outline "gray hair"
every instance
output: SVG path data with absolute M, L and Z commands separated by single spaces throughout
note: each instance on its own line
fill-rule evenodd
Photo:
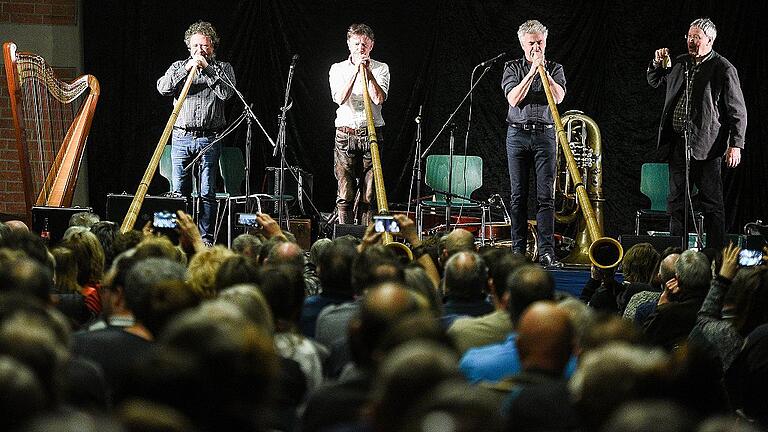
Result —
M 529 20 L 520 25 L 517 34 L 519 39 L 522 43 L 523 37 L 527 34 L 532 34 L 539 33 L 543 34 L 544 38 L 546 39 L 548 32 L 547 27 L 537 20 Z
M 691 23 L 690 27 L 698 28 L 704 32 L 706 36 L 710 38 L 713 43 L 717 35 L 717 30 L 715 24 L 708 18 L 698 18 Z
M 488 269 L 482 257 L 478 253 L 464 251 L 453 255 L 446 263 L 443 284 L 445 294 L 459 299 L 472 300 L 482 297 L 483 291 L 487 284 L 488 276 Z
M 710 264 L 705 254 L 694 250 L 690 249 L 682 253 L 675 264 L 675 269 L 679 285 L 686 290 L 690 290 L 707 289 L 711 277 Z

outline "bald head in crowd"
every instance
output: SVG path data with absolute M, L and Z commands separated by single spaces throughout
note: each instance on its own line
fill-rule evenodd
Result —
M 455 254 L 445 263 L 444 288 L 444 294 L 455 299 L 470 300 L 475 300 L 483 298 L 488 282 L 488 272 L 487 267 L 484 261 L 477 253 L 463 251 Z
M 18 232 L 28 232 L 30 231 L 28 226 L 22 221 L 18 220 L 9 220 L 4 223 L 11 231 Z
M 558 307 L 554 302 L 540 301 L 532 304 L 524 311 L 518 323 L 516 344 L 519 354 L 523 370 L 535 369 L 562 373 L 573 351 L 573 329 L 567 311 Z
M 673 253 L 664 258 L 661 262 L 659 268 L 658 272 L 659 278 L 661 283 L 665 283 L 675 277 L 675 265 L 680 256 L 679 254 Z
M 304 252 L 298 244 L 290 242 L 280 242 L 270 250 L 266 260 L 266 263 L 273 266 L 283 264 L 287 264 L 302 267 L 304 266 Z
M 475 251 L 474 237 L 472 233 L 463 229 L 457 229 L 439 239 L 439 244 L 440 260 L 444 265 L 451 256 L 459 252 L 466 251 Z
M 508 297 L 507 309 L 514 326 L 517 322 L 526 308 L 537 301 L 553 300 L 555 284 L 552 275 L 537 265 L 527 264 L 517 268 L 511 273 L 506 282 L 506 294 Z

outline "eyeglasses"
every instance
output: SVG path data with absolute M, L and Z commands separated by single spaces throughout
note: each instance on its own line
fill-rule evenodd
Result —
M 685 35 L 684 38 L 685 41 L 689 41 L 692 40 L 697 42 L 701 40 L 703 38 L 698 35 Z

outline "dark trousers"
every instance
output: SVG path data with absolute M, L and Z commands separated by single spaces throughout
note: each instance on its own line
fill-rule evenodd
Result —
M 513 251 L 525 251 L 526 247 L 528 209 L 527 211 L 528 195 L 529 173 L 531 167 L 535 169 L 537 209 L 536 215 L 539 244 L 539 254 L 554 253 L 553 241 L 554 221 L 554 177 L 556 169 L 556 159 L 557 151 L 554 128 L 541 130 L 524 130 L 510 126 L 507 132 L 506 142 L 511 191 L 510 213 L 511 219 L 511 238 Z
M 724 245 L 725 229 L 724 205 L 721 174 L 722 156 L 708 160 L 690 160 L 690 182 L 691 188 L 698 188 L 697 200 L 704 215 L 704 231 L 707 236 L 707 247 L 721 249 Z M 668 211 L 670 215 L 670 234 L 678 236 L 684 236 L 683 222 L 685 203 L 685 150 L 683 137 L 677 137 L 671 147 L 669 158 L 669 184 Z M 689 222 L 689 232 L 694 232 L 692 222 Z
M 338 183 L 336 202 L 339 223 L 346 224 L 354 223 L 356 218 L 359 224 L 367 225 L 371 218 L 371 207 L 375 202 L 374 183 L 370 147 L 367 134 L 350 134 L 337 129 L 335 137 L 334 158 L 334 173 Z M 377 128 L 377 140 L 380 144 L 383 140 L 381 129 Z

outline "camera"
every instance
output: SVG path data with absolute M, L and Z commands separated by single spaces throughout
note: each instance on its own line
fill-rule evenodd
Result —
M 237 224 L 240 226 L 251 227 L 255 227 L 259 226 L 257 218 L 257 213 L 237 213 Z
M 168 211 L 159 211 L 154 213 L 153 222 L 153 228 L 160 230 L 173 230 L 178 227 L 178 223 L 175 216 L 172 212 Z
M 393 217 L 389 215 L 374 215 L 372 219 L 373 219 L 375 232 L 383 232 L 396 233 L 400 232 L 400 228 L 397 222 Z
M 742 267 L 751 267 L 759 265 L 762 263 L 763 254 L 761 250 L 742 249 L 739 253 L 738 263 Z

